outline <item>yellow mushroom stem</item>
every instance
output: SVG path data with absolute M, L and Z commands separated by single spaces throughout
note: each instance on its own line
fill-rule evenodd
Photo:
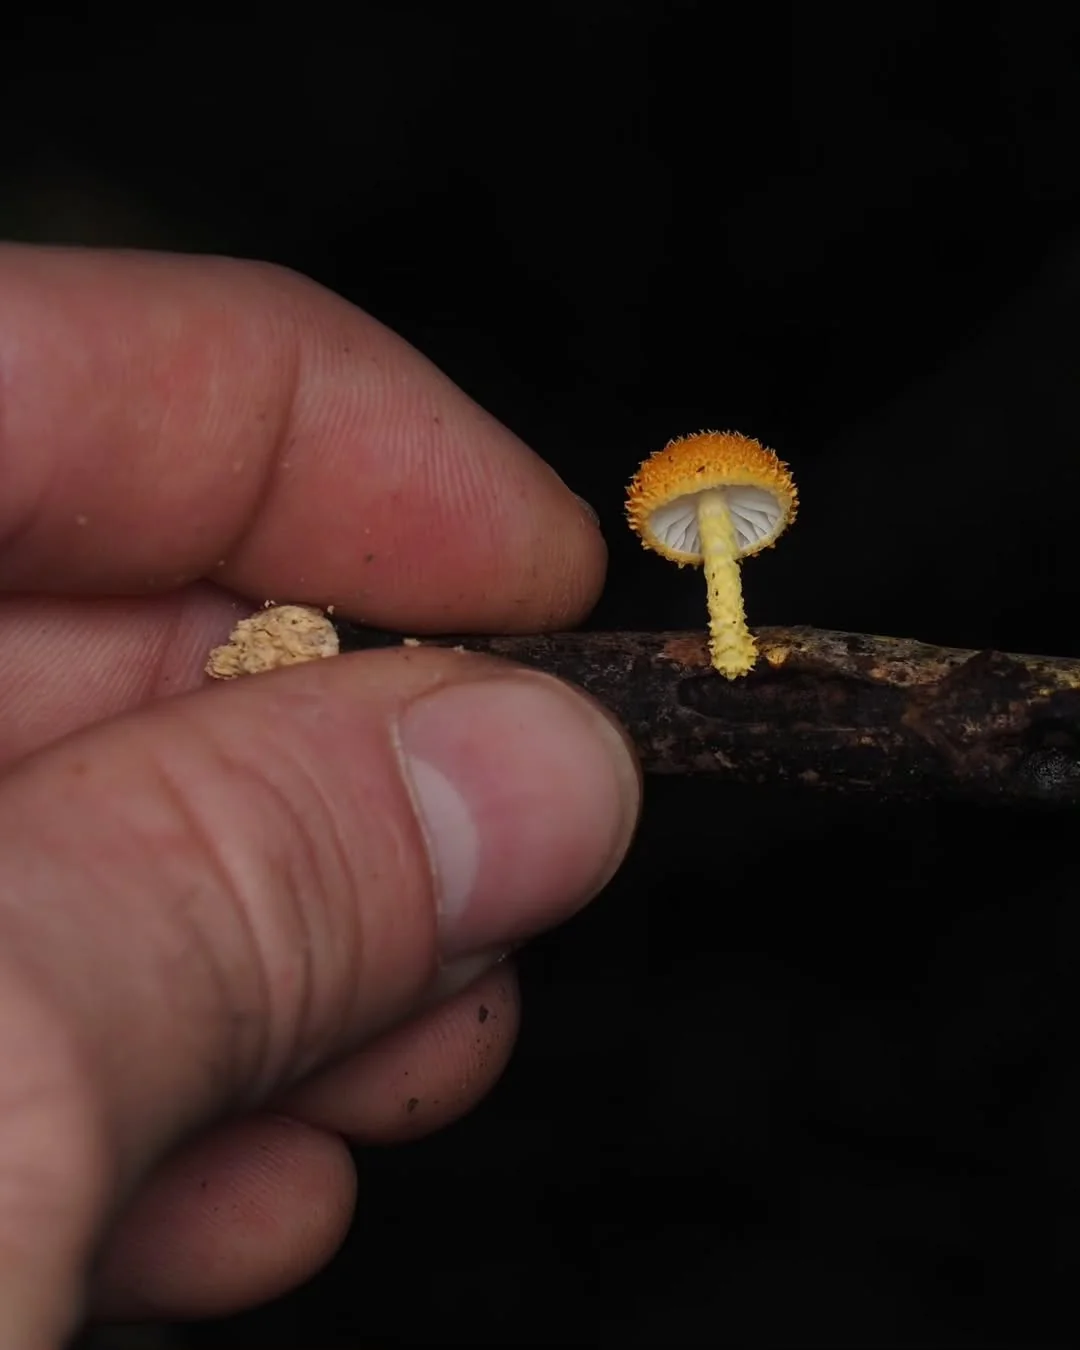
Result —
M 707 605 L 709 614 L 710 650 L 713 667 L 730 680 L 743 676 L 754 666 L 757 656 L 755 640 L 746 626 L 735 528 L 722 490 L 712 489 L 700 493 L 697 503 L 697 514 L 707 591 Z

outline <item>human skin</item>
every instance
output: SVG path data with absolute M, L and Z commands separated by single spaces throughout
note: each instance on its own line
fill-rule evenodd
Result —
M 592 516 L 547 466 L 399 338 L 322 288 L 275 267 L 222 260 L 2 246 L 0 250 L 0 1131 L 0 1343 L 12 1350 L 54 1350 L 84 1315 L 192 1316 L 225 1313 L 276 1294 L 315 1271 L 334 1251 L 352 1217 L 355 1182 L 347 1141 L 392 1143 L 438 1127 L 471 1107 L 499 1076 L 516 1032 L 517 992 L 506 949 L 569 916 L 603 886 L 625 854 L 640 806 L 637 768 L 623 733 L 588 699 L 551 679 L 480 657 L 420 647 L 354 655 L 211 686 L 202 665 L 239 616 L 264 598 L 335 606 L 336 613 L 403 631 L 538 631 L 580 621 L 601 588 L 606 552 Z

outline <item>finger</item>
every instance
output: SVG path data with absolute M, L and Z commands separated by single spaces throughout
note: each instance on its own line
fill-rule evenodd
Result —
M 207 653 L 225 639 L 237 620 L 250 612 L 250 605 L 212 586 L 200 584 L 157 598 L 75 600 L 61 597 L 8 597 L 0 599 L 0 771 L 9 763 L 91 723 L 128 711 L 154 698 L 190 691 L 203 684 Z
M 100 1216 L 74 1193 L 66 1159 L 77 1152 L 110 1160 L 109 1184 L 130 1184 L 183 1134 L 226 1110 L 249 1110 L 411 1015 L 440 962 L 500 947 L 565 918 L 602 885 L 626 850 L 636 819 L 640 783 L 625 739 L 595 706 L 550 678 L 451 651 L 402 648 L 324 661 L 170 699 L 77 734 L 16 765 L 0 783 L 0 956 L 67 1030 L 71 1071 L 39 1109 L 77 1136 L 37 1157 L 32 1130 L 10 1140 L 11 1120 L 0 1113 L 0 1246 L 19 1255 L 0 1264 L 0 1333 L 21 1328 L 42 1270 L 87 1239 Z M 14 1014 L 0 1021 L 6 1040 L 0 1074 L 35 1059 L 34 1044 L 20 1041 L 24 1019 Z M 27 1228 L 24 1177 L 34 1177 L 34 1208 L 54 1221 Z M 61 1195 L 49 1196 L 62 1153 Z
M 280 1115 L 252 1117 L 213 1131 L 168 1159 L 145 1184 L 111 1236 L 95 1277 L 94 1306 L 99 1316 L 121 1318 L 222 1316 L 277 1296 L 314 1273 L 334 1252 L 351 1215 L 354 1173 L 339 1136 L 372 1145 L 399 1142 L 439 1129 L 472 1108 L 490 1089 L 508 1061 L 518 1023 L 517 985 L 512 968 L 503 962 L 457 996 L 380 1038 L 374 1046 L 319 1074 L 280 1104 Z
M 9 590 L 136 594 L 175 589 L 203 576 L 251 597 L 333 604 L 349 616 L 401 628 L 523 630 L 563 625 L 579 619 L 596 599 L 606 562 L 603 542 L 590 516 L 549 468 L 404 342 L 336 296 L 297 276 L 272 267 L 214 259 L 47 249 L 0 245 L 0 387 L 5 395 L 0 433 L 0 585 Z
M 91 1307 L 98 1318 L 151 1319 L 222 1317 L 275 1298 L 313 1275 L 331 1258 L 348 1231 L 355 1203 L 356 1175 L 348 1149 L 339 1137 L 283 1117 L 259 1115 L 218 1127 L 169 1158 L 151 1177 L 111 1234 L 94 1275 Z
M 387 1033 L 374 1044 L 312 1078 L 286 1097 L 280 1106 L 285 1114 L 367 1145 L 397 1143 L 429 1134 L 467 1113 L 490 1091 L 507 1065 L 520 1021 L 517 983 L 512 968 L 503 963 L 457 997 Z

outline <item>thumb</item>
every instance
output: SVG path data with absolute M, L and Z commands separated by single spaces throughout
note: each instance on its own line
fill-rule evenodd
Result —
M 100 1226 L 148 1166 L 183 1135 L 225 1111 L 250 1107 L 404 1017 L 424 998 L 441 964 L 501 948 L 567 916 L 603 885 L 625 853 L 637 817 L 639 787 L 635 763 L 620 732 L 594 704 L 551 678 L 468 655 L 423 648 L 338 657 L 176 698 L 77 734 L 24 762 L 0 781 L 0 1264 L 0 1344 L 21 1350 L 56 1346 L 71 1326 Z

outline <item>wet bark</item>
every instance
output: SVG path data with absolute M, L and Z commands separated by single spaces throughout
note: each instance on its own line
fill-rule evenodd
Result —
M 750 675 L 730 682 L 710 667 L 705 633 L 570 632 L 545 635 L 423 638 L 423 645 L 466 648 L 533 666 L 578 684 L 609 708 L 631 732 L 647 773 L 708 774 L 739 784 L 795 783 L 809 788 L 912 799 L 946 796 L 1005 803 L 1080 804 L 1080 660 L 941 648 L 909 640 L 795 627 L 758 630 L 760 659 Z M 344 623 L 338 625 L 343 651 L 400 644 L 403 637 Z

